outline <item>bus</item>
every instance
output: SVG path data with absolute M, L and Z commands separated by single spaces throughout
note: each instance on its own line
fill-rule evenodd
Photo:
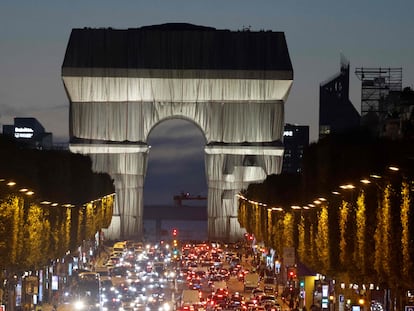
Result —
M 76 310 L 87 311 L 102 311 L 101 292 L 101 286 L 100 277 L 98 273 L 94 272 L 80 272 L 78 275 L 77 281 L 74 287 L 74 296 L 75 300 L 74 302 L 74 306 Z

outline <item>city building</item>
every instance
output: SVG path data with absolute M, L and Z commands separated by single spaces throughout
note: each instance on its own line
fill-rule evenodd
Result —
M 304 150 L 309 144 L 309 126 L 286 124 L 285 123 L 283 137 L 284 153 L 283 160 L 282 173 L 300 173 L 302 169 L 302 159 Z
M 363 68 L 356 68 L 355 73 L 361 81 L 361 126 L 370 130 L 373 135 L 381 137 L 387 137 L 392 139 L 413 138 L 414 110 L 414 91 L 410 88 L 402 88 L 402 68 Z
M 349 73 L 350 67 L 348 59 L 347 61 L 341 54 L 341 62 L 340 71 L 331 78 L 320 84 L 319 115 L 319 139 L 320 139 L 330 134 L 342 133 L 360 127 L 360 115 L 352 103 L 349 98 Z
M 15 117 L 13 125 L 3 125 L 3 135 L 15 138 L 14 139 L 18 142 L 25 145 L 26 147 L 35 149 L 44 150 L 52 149 L 53 145 L 53 137 L 52 133 L 46 132 L 44 128 L 40 122 L 36 118 L 28 117 Z

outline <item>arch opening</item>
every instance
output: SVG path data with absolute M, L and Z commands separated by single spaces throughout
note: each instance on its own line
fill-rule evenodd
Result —
M 206 143 L 204 135 L 199 126 L 190 120 L 178 117 L 172 117 L 158 122 L 151 130 L 147 140 L 149 147 L 147 167 L 144 182 L 143 232 L 145 240 L 168 240 L 172 238 L 171 233 L 173 229 L 177 229 L 180 239 L 187 240 L 207 240 L 207 182 L 205 172 L 204 147 Z

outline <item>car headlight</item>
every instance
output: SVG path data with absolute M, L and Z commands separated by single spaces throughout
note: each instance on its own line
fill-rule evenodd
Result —
M 83 301 L 79 300 L 74 303 L 75 310 L 81 310 L 85 308 L 85 305 Z
M 163 306 L 163 311 L 170 311 L 171 307 L 170 307 L 169 303 L 164 303 Z

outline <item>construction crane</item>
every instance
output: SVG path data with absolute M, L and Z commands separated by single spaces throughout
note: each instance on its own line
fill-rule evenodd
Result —
M 174 201 L 177 206 L 182 206 L 182 201 L 187 200 L 206 200 L 207 198 L 207 197 L 199 195 L 193 196 L 188 193 L 181 192 L 181 194 L 177 195 L 176 195 L 173 197 Z

